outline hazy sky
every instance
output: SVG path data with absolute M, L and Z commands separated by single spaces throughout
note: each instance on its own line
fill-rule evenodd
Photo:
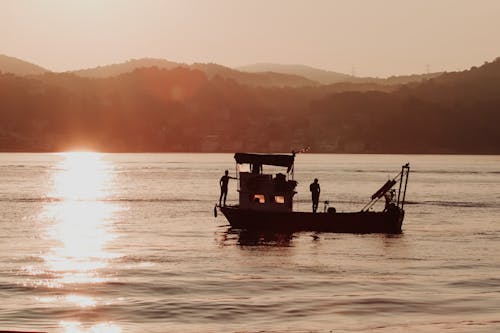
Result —
M 302 64 L 351 74 L 352 69 L 359 76 L 381 76 L 426 72 L 428 64 L 431 71 L 464 69 L 493 59 L 500 55 L 500 0 L 419 0 L 415 1 L 395 0 L 312 0 L 306 1 L 290 0 L 31 0 L 0 0 L 0 53 L 30 61 L 55 71 L 75 69 L 120 62 L 131 58 L 156 57 L 181 62 L 214 62 L 232 67 L 259 62 Z

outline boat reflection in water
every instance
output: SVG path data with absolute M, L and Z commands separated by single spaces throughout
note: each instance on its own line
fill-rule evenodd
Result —
M 45 294 L 36 299 L 50 308 L 60 308 L 66 320 L 60 322 L 59 330 L 63 332 L 120 332 L 121 328 L 111 322 L 106 314 L 106 308 L 111 304 L 101 296 L 99 285 L 113 280 L 110 261 L 120 255 L 109 251 L 109 245 L 117 237 L 114 231 L 113 218 L 117 211 L 121 209 L 118 204 L 105 200 L 110 194 L 109 188 L 112 181 L 112 166 L 97 153 L 65 153 L 61 162 L 55 167 L 52 176 L 52 189 L 47 195 L 50 199 L 46 204 L 40 217 L 46 231 L 41 235 L 50 247 L 40 256 L 43 260 L 42 274 L 47 278 L 37 282 Z
M 288 247 L 293 245 L 292 242 L 295 237 L 293 233 L 286 233 L 267 231 L 261 231 L 238 229 L 228 227 L 226 231 L 220 232 L 219 243 L 222 247 L 227 245 L 231 246 L 235 243 L 240 246 L 255 246 Z

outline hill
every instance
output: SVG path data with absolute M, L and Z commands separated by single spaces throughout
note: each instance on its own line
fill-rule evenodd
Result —
M 438 77 L 445 73 L 441 72 L 435 72 L 433 73 L 420 74 L 404 75 L 392 76 L 385 78 L 362 77 L 358 77 L 352 82 L 357 83 L 370 83 L 382 85 L 402 85 L 422 82 L 431 79 Z
M 323 99 L 314 101 L 312 108 L 314 112 L 312 125 L 317 129 L 317 135 L 327 143 L 334 142 L 338 148 L 349 151 L 369 152 L 430 153 L 447 153 L 496 154 L 500 153 L 500 81 L 500 57 L 494 61 L 460 72 L 447 73 L 420 83 L 402 86 L 394 92 L 387 93 L 379 92 L 349 92 L 331 95 Z
M 48 70 L 44 68 L 34 64 L 21 60 L 17 58 L 11 57 L 4 55 L 0 55 L 0 72 L 6 73 L 10 73 L 23 76 L 26 75 L 35 75 L 42 74 L 48 72 Z
M 405 84 L 422 81 L 436 77 L 444 73 L 437 72 L 435 73 L 407 75 L 393 76 L 386 78 L 362 77 L 358 77 L 337 72 L 319 69 L 313 67 L 302 65 L 290 65 L 267 63 L 258 63 L 260 64 L 249 65 L 238 67 L 237 69 L 242 71 L 254 73 L 269 72 L 296 75 L 301 76 L 310 80 L 326 85 L 345 82 L 362 84 L 395 85 Z
M 201 70 L 210 78 L 219 76 L 225 79 L 231 79 L 241 84 L 253 86 L 268 87 L 294 87 L 317 86 L 318 82 L 313 81 L 298 75 L 291 74 L 275 73 L 270 72 L 264 73 L 249 73 L 236 70 L 216 64 L 210 64 L 196 63 L 188 67 L 189 68 Z
M 500 59 L 462 72 L 447 73 L 426 81 L 398 86 L 383 86 L 361 85 L 349 83 L 300 87 L 266 87 L 243 84 L 234 79 L 217 75 L 219 68 L 207 76 L 207 70 L 178 67 L 172 69 L 142 68 L 117 76 L 102 78 L 87 78 L 68 73 L 48 73 L 36 76 L 24 77 L 0 73 L 0 151 L 55 151 L 83 148 L 105 151 L 138 152 L 164 151 L 211 152 L 255 151 L 268 152 L 283 152 L 309 145 L 312 152 L 339 153 L 443 153 L 500 154 Z
M 265 72 L 288 74 L 300 76 L 322 84 L 332 84 L 342 82 L 353 82 L 353 77 L 349 75 L 341 73 L 319 69 L 303 65 L 291 65 L 267 63 L 257 63 L 259 64 L 248 65 L 235 68 L 241 71 L 254 73 Z
M 134 71 L 136 69 L 141 68 L 156 67 L 162 69 L 172 69 L 178 67 L 186 66 L 185 64 L 173 62 L 167 60 L 154 58 L 144 58 L 140 59 L 132 59 L 128 61 L 121 63 L 108 65 L 85 69 L 71 71 L 69 72 L 82 77 L 97 78 L 104 78 L 116 76 Z
M 311 86 L 352 83 L 359 85 L 360 90 L 365 90 L 367 85 L 376 90 L 388 90 L 380 86 L 389 85 L 399 85 L 418 82 L 435 77 L 443 73 L 435 73 L 415 75 L 395 76 L 384 79 L 366 77 L 362 78 L 302 65 L 259 64 L 244 66 L 235 69 L 212 63 L 195 63 L 190 65 L 156 58 L 143 58 L 139 59 L 132 59 L 126 62 L 67 72 L 83 77 L 92 78 L 108 78 L 131 72 L 140 68 L 156 67 L 160 69 L 170 69 L 181 67 L 201 70 L 210 78 L 217 76 L 227 79 L 232 79 L 239 83 L 246 85 L 266 87 L 307 87 Z M 12 57 L 0 55 L 0 72 L 22 75 L 38 75 L 50 72 L 44 68 L 28 62 Z M 357 90 L 356 86 L 350 86 L 349 90 Z
M 232 69 L 221 65 L 210 63 L 196 63 L 191 65 L 167 61 L 168 60 L 150 58 L 134 59 L 121 63 L 70 72 L 82 77 L 97 78 L 107 78 L 130 72 L 140 68 L 156 67 L 160 69 L 171 69 L 179 67 L 202 70 L 210 78 L 217 76 L 227 79 L 232 79 L 242 84 L 255 86 L 270 87 L 283 87 L 287 86 L 294 87 L 318 85 L 318 83 L 302 77 L 294 75 L 275 73 L 247 73 Z

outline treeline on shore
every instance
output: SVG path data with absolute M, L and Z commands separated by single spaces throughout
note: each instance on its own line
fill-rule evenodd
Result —
M 446 73 L 422 82 L 391 86 L 385 85 L 345 83 L 305 87 L 260 87 L 241 84 L 233 80 L 216 76 L 209 79 L 203 71 L 184 68 L 167 69 L 143 68 L 111 78 L 85 78 L 70 74 L 46 74 L 24 77 L 0 73 L 0 151 L 56 151 L 82 149 L 116 152 L 225 152 L 244 151 L 267 152 L 286 152 L 306 146 L 311 147 L 311 152 L 324 153 L 427 153 L 500 154 L 500 59 L 462 72 Z

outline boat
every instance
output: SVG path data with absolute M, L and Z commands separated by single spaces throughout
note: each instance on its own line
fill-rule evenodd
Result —
M 237 173 L 239 200 L 238 205 L 216 205 L 214 209 L 215 217 L 219 209 L 223 214 L 233 229 L 249 231 L 295 232 L 306 231 L 345 233 L 376 233 L 397 234 L 402 232 L 402 227 L 405 214 L 404 207 L 410 167 L 408 163 L 401 167 L 401 172 L 395 177 L 390 179 L 373 194 L 370 201 L 359 211 L 351 212 L 337 212 L 326 200 L 323 212 L 293 211 L 293 201 L 297 184 L 294 178 L 294 164 L 296 153 L 286 154 L 235 153 L 234 158 L 237 165 Z M 283 172 L 274 173 L 264 173 L 263 166 L 284 167 Z M 385 198 L 385 205 L 383 210 L 373 211 L 374 204 L 381 198 Z

